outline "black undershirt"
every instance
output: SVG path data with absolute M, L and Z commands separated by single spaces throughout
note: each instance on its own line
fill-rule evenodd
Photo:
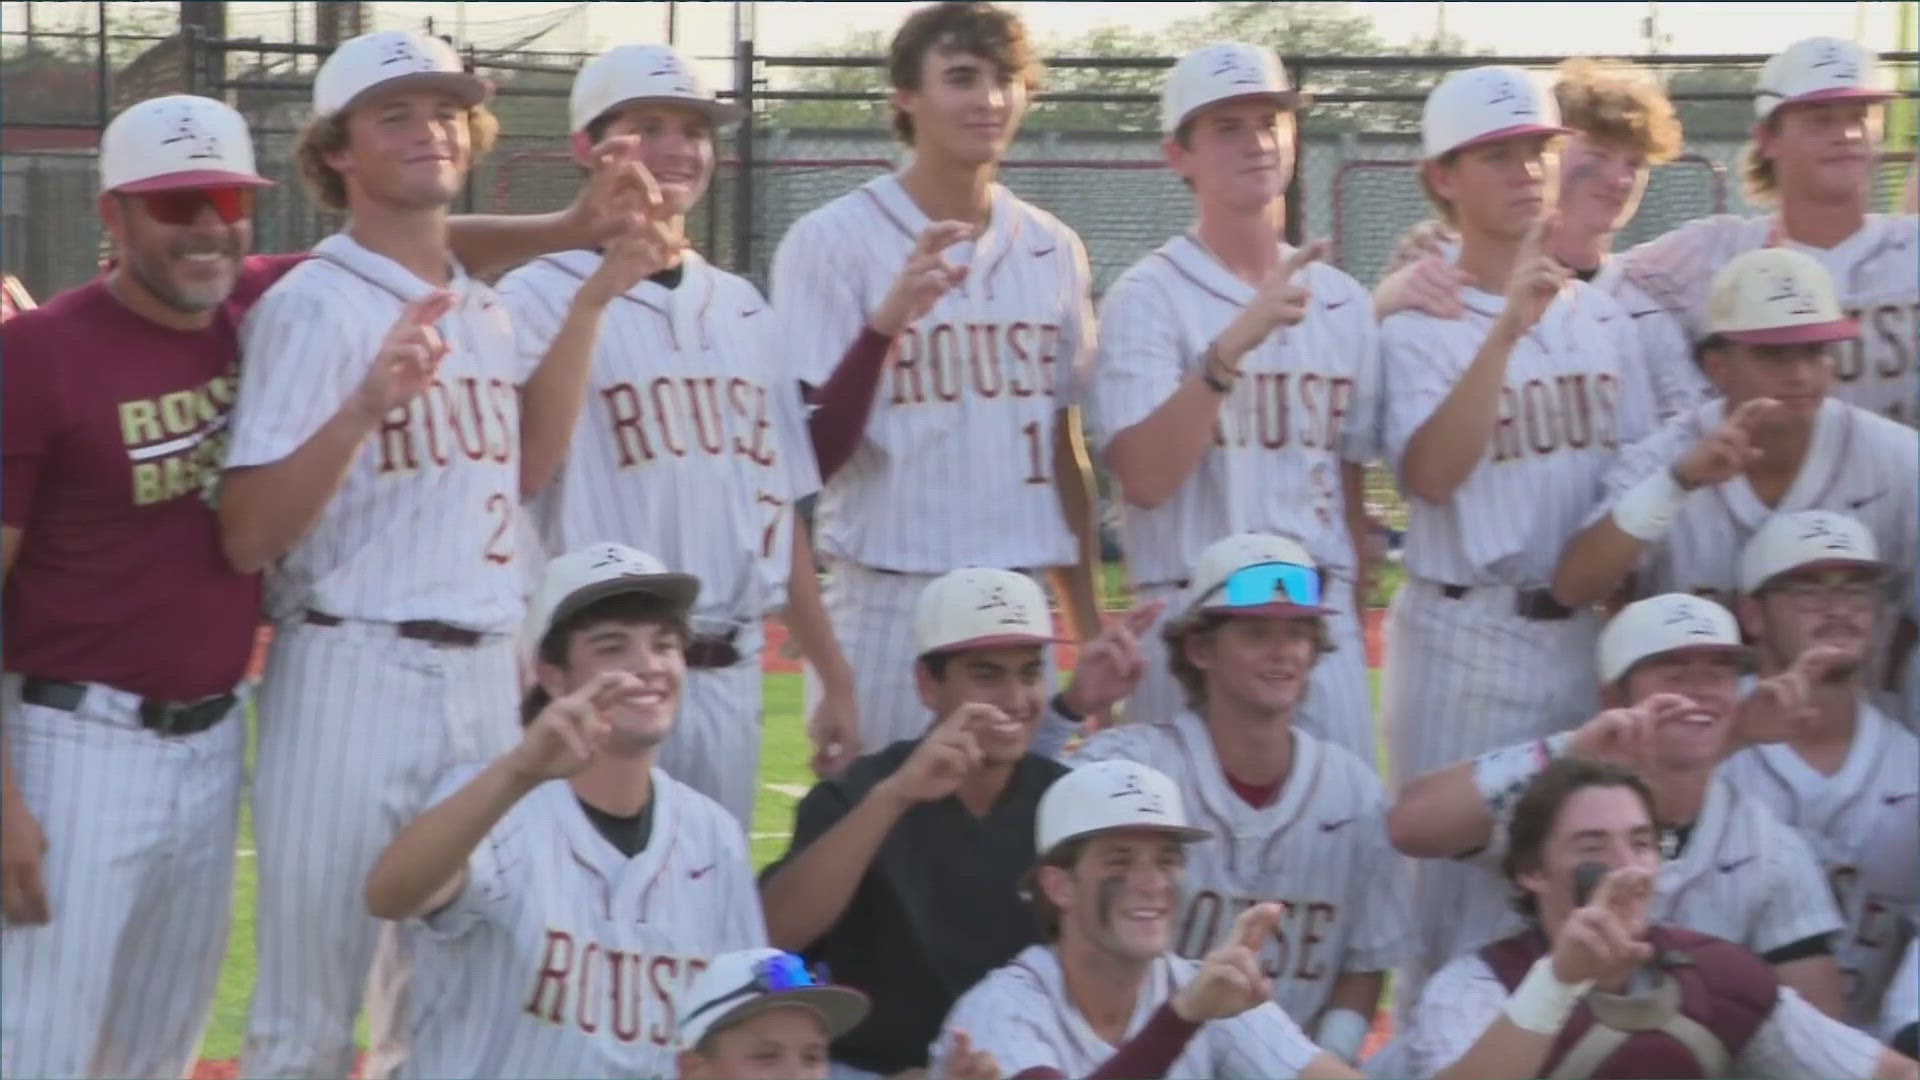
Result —
M 1801 959 L 1832 954 L 1833 950 L 1830 934 L 1818 934 L 1800 939 L 1761 954 L 1761 959 L 1771 965 L 1777 965 Z M 1697 822 L 1692 822 L 1663 828 L 1663 857 L 1667 859 L 1677 858 L 1685 849 L 1694 832 Z M 1665 841 L 1671 838 L 1671 849 Z
M 1582 281 L 1590 283 L 1597 275 L 1601 269 L 1600 265 L 1590 269 L 1576 269 L 1572 270 L 1573 276 Z
M 684 278 L 684 264 L 680 263 L 649 276 L 649 280 L 669 290 L 677 288 Z
M 645 805 L 632 816 L 620 816 L 607 813 L 592 806 L 583 800 L 578 800 L 588 819 L 608 842 L 630 859 L 645 850 L 650 840 L 653 823 L 654 799 L 650 797 Z

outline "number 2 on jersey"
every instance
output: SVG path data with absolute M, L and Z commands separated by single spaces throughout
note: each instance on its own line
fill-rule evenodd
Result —
M 513 543 L 514 505 L 507 495 L 497 492 L 488 497 L 484 506 L 489 516 L 497 516 L 498 521 L 489 537 L 482 555 L 487 562 L 503 565 L 513 562 Z
M 1029 459 L 1029 472 L 1024 481 L 1030 484 L 1045 484 L 1049 482 L 1046 467 L 1047 461 L 1041 422 L 1036 420 L 1023 425 L 1022 432 L 1026 440 Z

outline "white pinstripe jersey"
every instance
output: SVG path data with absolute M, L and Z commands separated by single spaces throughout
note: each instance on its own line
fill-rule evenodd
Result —
M 1754 532 L 1775 514 L 1822 508 L 1857 518 L 1872 531 L 1884 561 L 1902 571 L 1903 587 L 1898 590 L 1908 612 L 1915 611 L 1911 572 L 1920 561 L 1920 434 L 1884 418 L 1831 398 L 1822 404 L 1802 469 L 1776 507 L 1763 503 L 1744 476 L 1689 492 L 1669 534 L 1644 550 L 1636 586 L 1642 596 L 1688 591 L 1729 602 L 1737 588 L 1739 555 Z M 1587 518 L 1591 523 L 1610 513 L 1615 502 L 1643 478 L 1678 461 L 1701 439 L 1725 422 L 1725 402 L 1717 399 L 1696 406 L 1649 437 L 1623 450 L 1603 476 L 1604 497 Z
M 895 341 L 861 445 L 826 484 L 819 506 L 819 542 L 824 552 L 883 570 L 935 574 L 967 566 L 1040 567 L 1075 563 L 1075 543 L 1061 512 L 1053 472 L 1053 440 L 1059 409 L 1073 403 L 1094 333 L 1086 256 L 1079 238 L 1057 219 L 995 185 L 989 226 L 977 241 L 948 250 L 948 261 L 970 265 L 970 275 Z M 893 176 L 883 176 L 799 219 L 783 238 L 775 255 L 771 286 L 784 344 L 800 380 L 823 385 L 891 287 L 928 220 Z
M 745 622 L 783 605 L 792 543 L 793 501 L 819 489 L 799 387 L 778 348 L 772 311 L 752 284 L 689 253 L 676 289 L 645 280 L 609 305 L 600 322 L 585 406 L 561 470 L 530 506 L 549 555 L 612 539 L 647 551 L 702 581 L 696 617 Z M 525 366 L 536 365 L 558 332 L 577 288 L 601 263 L 593 251 L 572 251 L 537 259 L 503 278 L 499 293 L 512 314 Z
M 1295 729 L 1294 766 L 1272 805 L 1254 809 L 1230 788 L 1205 723 L 1189 711 L 1170 720 L 1130 724 L 1101 731 L 1064 759 L 1072 765 L 1116 758 L 1146 763 L 1174 779 L 1195 825 L 1212 831 L 1213 838 L 1187 846 L 1186 899 L 1176 927 L 1175 950 L 1196 960 L 1225 941 L 1239 912 L 1259 902 L 1278 902 L 1283 913 L 1273 941 L 1259 956 L 1264 971 L 1274 981 L 1275 1001 L 1287 1014 L 1309 1024 L 1321 1012 L 1340 974 L 1389 971 L 1411 953 L 1411 918 L 1404 862 L 1386 840 L 1384 791 L 1371 769 L 1349 752 Z
M 1920 1020 L 1920 937 L 1910 938 L 1899 967 L 1889 985 L 1876 1032 L 1883 1039 L 1890 1039 L 1907 1026 Z
M 1688 841 L 1678 856 L 1661 862 L 1649 911 L 1652 919 L 1722 938 L 1762 955 L 1820 934 L 1835 934 L 1845 925 L 1812 851 L 1793 828 L 1782 822 L 1760 801 L 1716 772 Z M 1497 875 L 1512 808 L 1495 829 L 1496 842 L 1468 858 Z M 1522 928 L 1520 916 L 1509 912 L 1500 924 L 1474 939 L 1484 944 Z
M 267 609 L 276 619 L 309 607 L 339 617 L 384 621 L 437 620 L 483 631 L 517 630 L 524 604 L 519 495 L 519 387 L 529 372 L 516 358 L 509 314 L 492 289 L 455 266 L 449 288 L 459 300 L 436 326 L 450 348 L 429 388 L 403 409 L 392 410 L 358 452 L 347 478 L 313 527 L 268 571 Z M 406 303 L 429 294 L 432 287 L 393 261 L 368 250 L 341 233 L 321 241 L 310 258 L 284 276 L 252 309 L 242 327 L 243 365 L 226 465 L 230 468 L 276 463 L 300 448 L 353 394 Z
M 1409 573 L 1426 580 L 1459 585 L 1538 586 L 1550 581 L 1560 550 L 1600 496 L 1599 478 L 1620 447 L 1651 431 L 1652 407 L 1626 315 L 1612 299 L 1586 283 L 1572 282 L 1511 350 L 1492 439 L 1478 464 L 1445 504 L 1437 505 L 1410 495 L 1404 561 Z M 1384 435 L 1385 453 L 1398 475 L 1409 441 L 1452 391 L 1504 307 L 1504 298 L 1466 287 L 1460 293 L 1467 315 L 1446 320 L 1416 311 L 1398 311 L 1381 323 L 1382 363 L 1386 378 Z
M 1920 320 L 1920 218 L 1910 215 L 1869 215 L 1863 227 L 1831 249 L 1788 241 L 1784 244 L 1817 259 L 1832 275 L 1840 305 L 1860 323 L 1860 338 L 1833 346 L 1837 398 L 1910 425 L 1920 423 L 1920 378 L 1916 378 L 1916 322 Z M 1706 294 L 1714 274 L 1735 256 L 1765 245 L 1774 228 L 1774 218 L 1716 215 L 1691 222 L 1622 254 L 1623 272 L 1653 304 L 1629 308 L 1648 348 L 1661 350 L 1648 361 L 1668 371 L 1673 380 L 1690 385 L 1695 401 L 1717 394 L 1693 360 L 1691 346 L 1705 336 L 1704 313 Z M 1658 321 L 1678 326 L 1654 327 Z
M 1869 897 L 1861 879 L 1867 862 L 1885 856 L 1864 846 L 1879 818 L 1920 814 L 1920 740 L 1862 700 L 1849 753 L 1839 771 L 1831 776 L 1818 773 L 1785 743 L 1749 747 L 1730 758 L 1721 769 L 1728 782 L 1771 809 L 1778 818 L 1798 830 L 1820 862 L 1847 925 L 1835 941 L 1835 954 L 1842 970 L 1852 1024 L 1869 1029 L 1878 1021 L 1883 997 L 1911 933 L 1901 913 Z
M 652 833 L 647 848 L 629 860 L 595 829 L 568 783 L 554 780 L 535 789 L 506 814 L 467 860 L 468 881 L 457 898 L 436 914 L 406 924 L 414 946 L 408 1073 L 419 1077 L 670 1077 L 676 1075 L 677 1011 L 692 979 L 716 953 L 765 946 L 764 923 L 740 826 L 715 803 L 655 767 Z M 450 772 L 429 804 L 435 805 L 473 777 L 477 766 Z
M 950 1031 L 957 1027 L 969 1033 L 975 1048 L 992 1054 L 1003 1076 L 1016 1076 L 1028 1069 L 1047 1066 L 1066 1076 L 1088 1076 L 1120 1048 L 1103 1041 L 1069 999 L 1057 954 L 1051 946 L 1032 945 L 963 994 L 948 1015 L 930 1056 L 930 1075 L 940 1076 Z M 1247 1080 L 1294 1077 L 1322 1052 L 1279 1007 L 1268 1002 L 1232 1018 L 1209 1022 L 1199 1029 L 1165 1075 L 1172 1077 L 1243 1078 Z M 1128 1039 L 1138 1033 L 1157 1009 L 1197 973 L 1198 963 L 1169 954 L 1152 962 L 1126 1030 Z
M 1241 360 L 1241 376 L 1222 407 L 1211 444 L 1191 476 L 1161 505 L 1151 510 L 1125 506 L 1121 535 L 1130 580 L 1136 585 L 1183 581 L 1207 544 L 1226 536 L 1250 530 L 1299 538 L 1322 569 L 1345 579 L 1353 574 L 1353 542 L 1348 533 L 1340 475 L 1342 462 L 1365 464 L 1377 457 L 1382 389 L 1378 337 L 1369 294 L 1353 279 L 1333 266 L 1315 262 L 1296 276 L 1314 295 L 1304 322 L 1276 330 Z M 1256 289 L 1234 276 L 1189 235 L 1175 237 L 1121 275 L 1101 300 L 1098 349 L 1089 382 L 1087 413 L 1090 426 L 1102 444 L 1151 415 L 1201 363 L 1206 348 L 1255 295 Z
M 1872 1074 L 1882 1047 L 1869 1036 L 1848 1028 L 1826 1016 L 1790 988 L 1781 987 L 1775 1008 L 1732 1063 L 1728 1076 L 1791 1080 L 1820 1076 L 1864 1077 Z M 1411 1023 L 1410 1073 L 1417 1076 L 1432 1076 L 1458 1061 L 1502 1013 L 1509 994 L 1490 967 L 1477 954 L 1454 959 L 1440 969 L 1426 985 Z

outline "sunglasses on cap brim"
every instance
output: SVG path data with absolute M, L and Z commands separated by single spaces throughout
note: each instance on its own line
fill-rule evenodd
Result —
M 252 216 L 255 203 L 255 189 L 247 186 L 223 186 L 225 187 L 186 188 L 133 193 L 126 197 L 139 200 L 150 217 L 163 224 L 174 226 L 187 226 L 197 221 L 204 207 L 211 207 L 221 223 L 232 225 Z
M 704 1014 L 745 998 L 823 986 L 799 956 L 785 953 L 765 958 L 755 963 L 748 981 L 740 987 L 707 1001 L 689 1013 L 682 1022 L 686 1023 Z
M 1201 607 L 1213 611 L 1261 608 L 1278 605 L 1318 610 L 1322 608 L 1323 598 L 1321 576 L 1316 568 L 1295 563 L 1275 561 L 1250 565 L 1232 572 Z

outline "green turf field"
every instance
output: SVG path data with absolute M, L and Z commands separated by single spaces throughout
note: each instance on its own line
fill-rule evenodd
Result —
M 770 674 L 765 678 L 766 719 L 762 758 L 762 778 L 751 845 L 756 870 L 784 852 L 796 801 L 813 779 L 808 763 L 810 752 L 802 725 L 803 679 L 799 674 Z M 243 806 L 240 859 L 237 870 L 232 931 L 213 1016 L 201 1051 L 204 1058 L 217 1061 L 239 1056 L 247 1004 L 254 971 L 253 947 L 255 872 L 250 814 Z M 1377 698 L 1377 672 L 1370 672 Z

